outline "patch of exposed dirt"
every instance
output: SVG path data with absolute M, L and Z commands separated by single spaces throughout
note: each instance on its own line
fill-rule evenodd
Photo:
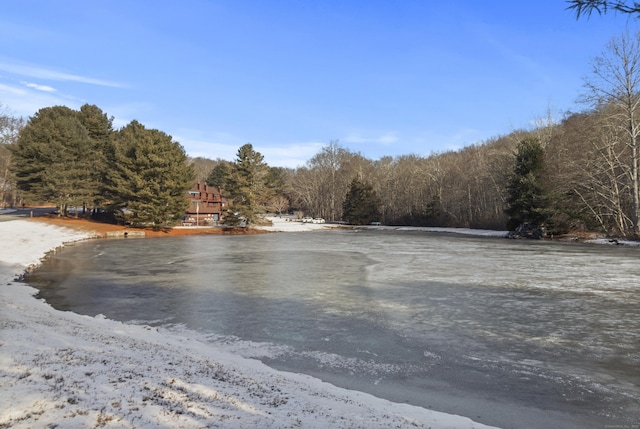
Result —
M 228 234 L 232 235 L 261 234 L 267 233 L 268 231 L 236 227 L 237 228 L 223 227 L 175 228 L 135 228 L 94 221 L 89 219 L 81 218 L 67 217 L 61 218 L 53 214 L 48 216 L 41 216 L 31 219 L 33 221 L 44 222 L 55 225 L 74 229 L 80 231 L 91 233 L 98 237 L 106 237 L 107 233 L 122 232 L 131 232 L 140 231 L 144 232 L 145 237 L 165 237 L 195 235 L 217 235 Z

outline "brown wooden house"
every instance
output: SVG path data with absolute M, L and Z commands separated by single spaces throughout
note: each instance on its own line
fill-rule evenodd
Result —
M 224 213 L 227 209 L 227 202 L 222 195 L 222 190 L 218 187 L 211 187 L 204 183 L 196 183 L 194 187 L 189 192 L 190 205 L 185 214 L 183 225 L 206 226 L 215 225 L 222 221 Z

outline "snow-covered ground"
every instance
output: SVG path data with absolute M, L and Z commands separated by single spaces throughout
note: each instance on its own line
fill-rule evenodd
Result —
M 386 230 L 391 231 L 418 231 L 461 234 L 491 237 L 506 237 L 508 233 L 507 231 L 482 230 L 465 228 L 450 228 L 428 227 L 379 226 L 365 225 L 352 227 L 356 229 L 368 229 L 382 231 Z M 266 217 L 272 222 L 272 226 L 266 227 L 255 227 L 258 229 L 283 232 L 306 231 L 310 231 L 340 227 L 342 225 L 326 223 L 322 224 L 306 223 L 287 217 Z
M 253 228 L 279 232 L 290 232 L 311 231 L 332 228 L 337 227 L 337 224 L 316 223 L 304 222 L 291 217 L 268 216 L 267 219 L 272 222 L 272 226 L 259 226 Z
M 208 427 L 239 428 L 410 428 L 487 428 L 467 418 L 441 413 L 403 404 L 396 404 L 363 393 L 341 389 L 308 376 L 275 371 L 259 362 L 224 353 L 198 340 L 143 326 L 121 324 L 100 316 L 90 317 L 55 310 L 33 296 L 36 290 L 15 280 L 30 265 L 37 264 L 48 251 L 70 242 L 89 238 L 87 234 L 30 220 L 0 221 L 0 428 L 83 428 L 88 427 L 125 428 L 185 428 Z M 274 225 L 273 230 L 307 230 L 316 228 L 306 224 L 286 227 Z
M 395 226 L 361 226 L 357 228 L 366 229 L 382 230 L 405 231 L 422 231 L 426 232 L 449 233 L 489 237 L 508 237 L 508 231 L 486 230 L 463 228 L 426 227 Z

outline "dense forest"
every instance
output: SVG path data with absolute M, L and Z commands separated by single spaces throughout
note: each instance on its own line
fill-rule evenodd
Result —
M 136 121 L 119 130 L 114 130 L 109 117 L 96 106 L 84 105 L 77 111 L 58 106 L 42 109 L 27 121 L 13 117 L 5 110 L 0 116 L 0 200 L 4 206 L 49 201 L 63 208 L 82 206 L 85 210 L 125 213 L 140 223 L 169 224 L 176 221 L 185 208 L 182 196 L 195 180 L 222 187 L 227 198 L 233 203 L 228 219 L 258 219 L 262 213 L 293 210 L 329 221 L 348 220 L 353 223 L 376 221 L 392 225 L 439 226 L 513 230 L 526 223 L 542 227 L 549 233 L 563 233 L 576 230 L 594 230 L 621 237 L 639 237 L 640 157 L 638 138 L 640 131 L 640 36 L 625 34 L 612 40 L 595 62 L 582 95 L 583 111 L 566 113 L 560 121 L 547 116 L 530 129 L 513 131 L 461 149 L 423 156 L 411 154 L 371 160 L 342 146 L 337 140 L 329 142 L 301 168 L 289 169 L 268 166 L 249 143 L 239 149 L 236 160 L 188 158 L 180 144 L 159 130 L 149 130 Z

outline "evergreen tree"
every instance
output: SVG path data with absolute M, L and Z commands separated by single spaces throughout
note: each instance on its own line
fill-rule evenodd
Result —
M 89 161 L 91 165 L 90 168 L 89 181 L 86 186 L 92 189 L 94 207 L 100 207 L 105 199 L 102 196 L 102 184 L 106 182 L 106 177 L 108 169 L 106 155 L 109 145 L 110 140 L 113 136 L 113 117 L 109 118 L 101 109 L 94 105 L 86 104 L 82 106 L 77 114 L 80 121 L 88 133 L 93 145 L 93 155 Z
M 109 117 L 98 107 L 94 105 L 84 104 L 77 113 L 79 119 L 89 134 L 92 139 L 98 143 L 98 146 L 106 147 L 113 132 L 113 117 Z
M 190 187 L 193 179 L 193 173 L 181 144 L 173 141 L 171 136 L 154 129 L 147 129 L 137 121 L 133 121 L 115 134 L 108 158 L 110 169 L 107 175 L 106 194 L 110 200 L 110 208 L 118 210 L 120 219 L 129 221 L 134 225 L 168 226 L 180 220 L 189 204 L 186 194 Z
M 264 205 L 268 194 L 266 185 L 269 168 L 265 162 L 263 155 L 253 149 L 252 145 L 248 143 L 239 148 L 235 162 L 232 164 L 230 173 L 224 187 L 225 195 L 234 202 L 225 219 L 225 223 L 229 225 L 237 225 L 244 221 L 247 224 L 253 223 L 264 211 Z
M 28 197 L 38 202 L 55 202 L 61 216 L 66 214 L 69 207 L 81 205 L 94 198 L 96 190 L 92 183 L 90 175 L 92 161 L 96 156 L 91 138 L 79 119 L 76 111 L 63 106 L 57 106 L 41 109 L 32 117 L 21 132 L 17 143 L 13 148 L 13 167 L 18 188 L 26 193 Z
M 507 199 L 508 207 L 505 211 L 509 217 L 507 228 L 514 231 L 519 225 L 528 224 L 534 227 L 542 227 L 549 220 L 549 199 L 544 181 L 545 172 L 544 150 L 539 140 L 535 138 L 526 138 L 518 144 L 514 169 L 509 180 L 507 189 L 508 193 Z
M 287 169 L 280 167 L 269 167 L 267 176 L 266 185 L 270 192 L 269 199 L 271 199 L 278 195 L 285 195 L 287 192 Z
M 210 186 L 217 187 L 224 189 L 231 173 L 232 165 L 229 161 L 221 160 L 211 171 L 206 179 L 206 183 Z
M 380 216 L 380 201 L 371 184 L 363 182 L 356 178 L 352 180 L 347 194 L 343 203 L 343 219 L 350 224 L 367 224 L 379 220 Z

